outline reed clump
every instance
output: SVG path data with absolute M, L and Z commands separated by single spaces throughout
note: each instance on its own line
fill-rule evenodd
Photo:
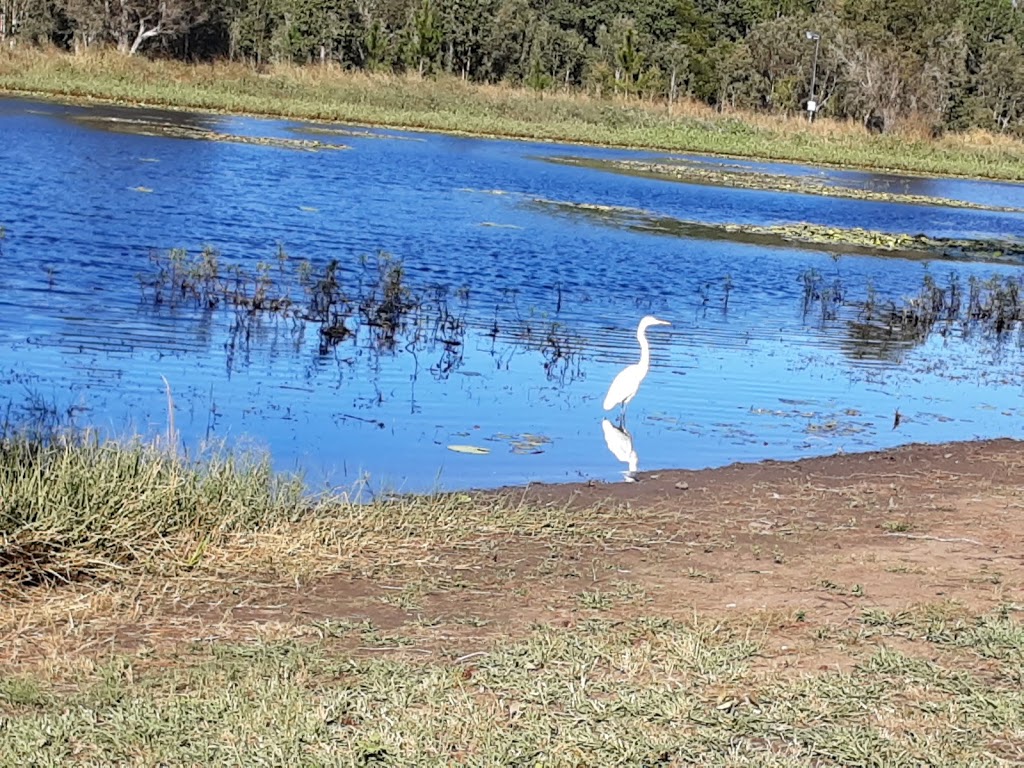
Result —
M 288 319 L 299 325 L 309 322 L 317 325 L 323 351 L 356 334 L 359 325 L 374 329 L 381 346 L 393 348 L 398 335 L 419 324 L 429 307 L 445 320 L 449 332 L 461 332 L 461 323 L 447 307 L 434 307 L 427 290 L 415 290 L 409 285 L 403 261 L 385 252 L 362 257 L 358 263 L 347 267 L 339 259 L 332 259 L 318 271 L 309 259 L 293 259 L 280 244 L 275 259 L 257 261 L 254 269 L 240 263 L 226 263 L 218 249 L 208 246 L 195 253 L 179 248 L 150 254 L 151 272 L 137 275 L 142 291 L 156 307 L 186 304 L 204 310 L 233 309 L 244 331 L 256 317 L 267 316 Z
M 232 311 L 231 344 L 248 344 L 255 326 L 263 320 L 285 320 L 298 339 L 308 323 L 317 329 L 320 354 L 326 354 L 345 341 L 362 343 L 375 352 L 440 351 L 440 356 L 431 369 L 435 376 L 446 377 L 463 363 L 471 288 L 412 280 L 403 260 L 383 251 L 346 262 L 334 257 L 318 268 L 310 259 L 295 259 L 280 245 L 274 258 L 251 263 L 227 262 L 218 250 L 208 246 L 195 253 L 180 248 L 150 253 L 151 271 L 137 275 L 145 300 L 155 308 L 188 306 L 203 312 Z M 580 376 L 585 340 L 569 331 L 564 324 L 533 308 L 525 317 L 515 303 L 513 291 L 509 307 L 494 306 L 494 322 L 488 336 L 496 343 L 501 338 L 540 354 L 548 379 L 564 382 Z M 562 287 L 555 285 L 554 315 L 562 309 Z
M 861 306 L 866 321 L 884 325 L 891 331 L 905 335 L 909 329 L 922 340 L 937 329 L 949 330 L 957 327 L 965 337 L 976 331 L 1000 338 L 1020 328 L 1024 322 L 1024 277 L 995 275 L 985 279 L 974 276 L 969 278 L 966 290 L 956 273 L 951 273 L 945 285 L 941 285 L 931 275 L 926 275 L 917 294 L 903 300 L 901 304 L 891 301 L 886 303 L 866 302 Z
M 15 585 L 26 586 L 55 581 L 71 581 L 138 564 L 186 565 L 197 562 L 205 548 L 233 532 L 275 525 L 303 514 L 311 506 L 300 477 L 274 473 L 266 456 L 217 450 L 193 459 L 157 442 L 105 440 L 93 432 L 69 432 L 44 437 L 16 432 L 0 437 L 0 587 Z
M 1000 341 L 1013 332 L 1024 329 L 1024 278 L 1016 275 L 993 275 L 987 278 L 971 276 L 965 285 L 956 272 L 950 272 L 944 284 L 931 275 L 925 275 L 917 291 L 901 298 L 881 299 L 875 286 L 868 283 L 864 298 L 848 298 L 849 290 L 839 275 L 828 278 L 814 268 L 803 271 L 799 279 L 802 285 L 802 310 L 805 317 L 817 312 L 823 322 L 837 319 L 845 311 L 851 310 L 857 315 L 855 323 L 862 333 L 869 333 L 874 338 L 920 343 L 936 332 L 948 335 L 954 332 L 965 338 L 979 333 Z

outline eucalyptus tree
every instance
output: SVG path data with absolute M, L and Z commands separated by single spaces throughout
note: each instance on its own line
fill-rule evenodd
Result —
M 1024 133 L 1024 53 L 1014 37 L 1008 35 L 993 42 L 984 48 L 978 75 L 978 121 L 983 127 L 994 128 L 998 131 Z
M 480 76 L 491 43 L 492 25 L 498 5 L 497 0 L 434 0 L 439 14 L 442 40 L 442 64 L 444 71 L 468 79 Z
M 966 61 L 967 51 L 963 31 L 956 21 L 959 6 L 956 0 L 845 0 L 832 31 L 831 47 L 843 65 L 844 113 L 862 118 L 871 113 L 881 115 L 888 126 L 915 113 L 934 125 L 940 124 L 949 107 L 951 84 Z
M 61 8 L 73 31 L 76 46 L 110 42 L 124 55 L 133 55 L 151 41 L 183 35 L 204 20 L 208 12 L 208 5 L 200 0 L 62 0 Z
M 272 6 L 274 33 L 272 39 L 272 48 L 279 58 L 300 62 L 317 61 L 324 64 L 328 59 L 344 63 L 350 49 L 349 42 L 355 28 L 353 16 L 354 7 L 346 0 L 275 0 Z
M 9 38 L 19 39 L 32 43 L 58 42 L 67 30 L 67 20 L 60 5 L 54 0 L 0 0 L 0 41 L 5 41 Z

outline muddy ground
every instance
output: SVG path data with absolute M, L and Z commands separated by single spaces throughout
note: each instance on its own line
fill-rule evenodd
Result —
M 470 547 L 452 546 L 396 568 L 346 568 L 308 580 L 233 575 L 127 579 L 110 586 L 87 584 L 58 587 L 28 599 L 7 623 L 0 647 L 0 664 L 29 665 L 55 655 L 167 649 L 179 643 L 308 635 L 355 623 L 373 627 L 371 644 L 364 631 L 349 642 L 351 652 L 453 659 L 482 651 L 497 639 L 520 636 L 536 623 L 569 626 L 589 616 L 744 619 L 765 630 L 772 664 L 804 668 L 843 663 L 820 642 L 822 627 L 854 622 L 870 610 L 902 611 L 914 606 L 941 604 L 975 613 L 1024 604 L 1024 442 L 999 440 L 930 446 L 917 445 L 881 452 L 731 466 L 715 470 L 643 472 L 636 483 L 548 485 L 503 489 L 497 495 L 554 508 L 569 521 L 612 508 L 617 525 L 605 526 L 601 538 L 548 535 L 542 530 L 498 534 Z

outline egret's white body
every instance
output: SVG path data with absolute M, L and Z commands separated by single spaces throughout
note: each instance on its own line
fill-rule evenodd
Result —
M 666 321 L 649 315 L 642 318 L 637 329 L 637 339 L 640 345 L 641 353 L 639 362 L 626 367 L 615 377 L 604 400 L 603 406 L 605 410 L 609 410 L 620 404 L 624 412 L 625 407 L 635 396 L 642 381 L 647 375 L 650 365 L 650 350 L 646 335 L 647 328 L 656 325 L 671 325 Z

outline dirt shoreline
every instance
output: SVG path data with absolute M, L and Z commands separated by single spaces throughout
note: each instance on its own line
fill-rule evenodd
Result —
M 835 654 L 822 648 L 816 633 L 859 620 L 866 610 L 896 613 L 916 607 L 941 605 L 978 614 L 1008 605 L 1024 611 L 1024 441 L 1003 439 L 933 445 L 915 444 L 887 450 L 797 460 L 739 463 L 717 469 L 643 472 L 636 483 L 541 484 L 483 492 L 484 497 L 548 511 L 571 526 L 603 514 L 600 535 L 577 537 L 548 531 L 545 523 L 513 533 L 474 532 L 472 540 L 425 548 L 417 561 L 359 571 L 339 563 L 332 573 L 303 581 L 225 573 L 182 582 L 149 576 L 94 597 L 95 585 L 69 585 L 38 594 L 38 601 L 56 601 L 45 613 L 75 606 L 60 623 L 31 615 L 41 605 L 33 597 L 8 617 L 0 664 L 33 665 L 72 641 L 73 653 L 157 651 L 196 641 L 257 642 L 271 636 L 299 636 L 320 631 L 310 627 L 372 625 L 375 632 L 405 638 L 390 651 L 400 656 L 445 658 L 480 652 L 497 640 L 523 636 L 538 624 L 570 627 L 589 617 L 736 620 L 768 626 L 767 641 L 779 650 L 772 663 L 803 667 Z M 379 654 L 355 637 L 346 652 Z M 70 637 L 63 635 L 68 620 L 75 629 Z
M 422 588 L 412 609 L 380 605 L 402 581 L 373 584 L 373 580 L 338 576 L 321 579 L 300 597 L 290 590 L 269 596 L 274 604 L 290 606 L 274 618 L 299 614 L 338 619 L 341 606 L 345 617 L 404 632 L 424 616 L 453 618 L 482 628 L 468 633 L 447 628 L 440 643 L 454 653 L 474 653 L 485 638 L 520 636 L 537 623 L 569 626 L 587 616 L 627 618 L 644 615 L 683 619 L 699 615 L 717 619 L 756 617 L 778 625 L 789 655 L 799 652 L 796 640 L 822 626 L 846 623 L 869 609 L 899 612 L 915 605 L 946 604 L 981 613 L 1007 603 L 1024 605 L 1024 442 L 1002 439 L 934 445 L 914 444 L 890 450 L 783 461 L 739 463 L 716 469 L 643 472 L 636 483 L 536 484 L 497 490 L 495 496 L 562 510 L 569 516 L 608 507 L 621 510 L 621 526 L 600 541 L 565 546 L 536 537 L 498 539 L 485 557 L 468 557 L 457 551 L 436 553 L 434 585 Z M 430 650 L 441 638 L 418 627 L 415 647 Z M 594 595 L 601 608 L 588 608 L 586 595 Z
M 983 458 L 978 468 L 985 470 L 990 480 L 1000 465 L 992 463 L 996 457 L 1008 458 L 1019 453 L 1019 460 L 1024 464 L 1024 440 L 1004 437 L 936 443 L 916 442 L 883 449 L 832 453 L 796 459 L 766 459 L 758 461 L 737 461 L 726 465 L 701 469 L 668 468 L 635 472 L 636 482 L 577 481 L 573 482 L 538 482 L 504 486 L 491 492 L 501 496 L 520 493 L 524 498 L 552 503 L 561 498 L 571 500 L 574 505 L 592 503 L 606 497 L 610 500 L 645 503 L 678 499 L 682 490 L 706 490 L 722 483 L 749 483 L 758 480 L 770 482 L 830 470 L 836 478 L 880 469 L 883 463 L 911 466 L 917 471 L 933 468 L 976 474 L 979 470 L 960 465 L 970 459 Z M 689 489 L 676 487 L 678 483 L 688 483 Z

